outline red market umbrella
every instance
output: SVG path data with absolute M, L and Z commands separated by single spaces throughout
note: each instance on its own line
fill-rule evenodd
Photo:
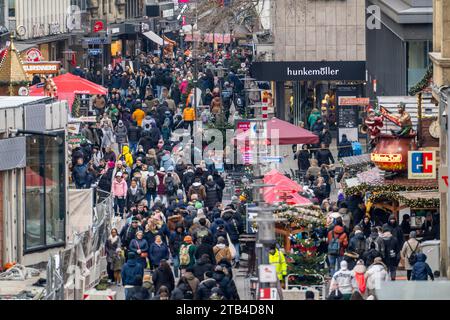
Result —
M 288 122 L 275 118 L 267 121 L 267 125 L 268 143 L 272 145 L 272 137 L 273 139 L 273 143 L 279 145 L 304 144 L 314 144 L 319 143 L 319 137 L 311 132 L 305 129 L 296 126 Z M 241 133 L 237 135 L 234 139 L 239 142 L 244 142 L 249 139 L 255 124 L 251 124 L 251 129 Z
M 74 101 L 77 94 L 98 95 L 96 94 L 105 95 L 108 93 L 108 90 L 102 86 L 94 83 L 78 76 L 76 76 L 70 73 L 67 73 L 62 75 L 54 77 L 53 80 L 57 88 L 57 96 L 58 100 L 67 100 L 69 105 L 70 112 Z M 42 84 L 31 86 L 29 96 L 44 96 L 44 89 Z
M 269 192 L 273 190 L 270 189 L 276 188 L 276 190 L 291 190 L 294 192 L 302 192 L 303 190 L 302 186 L 278 172 L 270 175 L 265 175 L 264 179 L 264 183 L 267 184 L 272 185 L 276 185 L 273 187 L 267 187 L 265 191 L 265 192 Z
M 265 202 L 271 204 L 275 203 L 284 202 L 291 205 L 308 205 L 312 204 L 310 200 L 301 196 L 297 193 L 286 192 L 282 190 L 277 191 L 279 192 L 270 192 L 265 194 L 264 197 Z M 285 199 L 286 195 L 289 199 Z

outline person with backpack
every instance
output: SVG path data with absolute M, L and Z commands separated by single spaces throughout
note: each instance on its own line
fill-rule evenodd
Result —
M 194 298 L 194 292 L 186 278 L 183 275 L 179 280 L 176 288 L 172 291 L 171 300 L 193 300 Z
M 214 254 L 212 240 L 213 242 L 212 236 L 211 236 L 208 228 L 205 228 L 205 229 L 197 231 L 197 239 L 199 239 L 202 241 L 199 241 L 195 254 L 195 258 L 198 259 L 204 254 L 207 254 L 209 257 L 211 262 L 214 263 L 215 261 L 215 256 Z M 203 230 L 206 230 L 206 233 L 202 233 Z
M 201 259 L 197 259 L 195 265 L 193 266 L 193 270 L 194 276 L 195 276 L 201 281 L 203 280 L 203 276 L 206 271 L 213 271 L 214 269 L 214 261 L 211 261 L 209 256 L 208 254 L 204 254 L 199 258 Z
M 381 256 L 380 252 L 376 249 L 377 243 L 375 242 L 370 242 L 368 250 L 364 253 L 363 258 L 364 261 L 366 266 L 369 266 L 374 262 L 375 258 L 380 257 L 382 257 Z
M 379 233 L 377 228 L 372 226 L 370 236 L 366 239 L 366 246 L 367 250 L 371 250 L 372 244 L 374 245 L 374 249 L 378 252 L 380 257 L 384 258 L 385 254 L 385 249 L 384 242 Z
M 206 199 L 206 190 L 204 186 L 202 184 L 200 180 L 200 178 L 196 177 L 192 185 L 190 187 L 188 193 L 188 200 L 192 200 L 193 195 L 197 195 L 198 196 L 198 200 L 203 201 Z
M 154 203 L 158 195 L 158 186 L 160 183 L 159 177 L 155 173 L 153 167 L 150 167 L 147 177 L 145 185 L 146 197 L 149 208 L 152 202 Z
M 180 263 L 179 269 L 184 270 L 189 267 L 193 267 L 195 263 L 195 254 L 196 248 L 194 244 L 193 245 L 193 240 L 191 236 L 188 235 L 184 237 L 183 242 L 180 247 L 179 255 Z
M 173 197 L 176 193 L 177 192 L 179 183 L 178 182 L 175 176 L 175 173 L 173 171 L 168 171 L 166 176 L 164 178 L 163 182 L 165 187 L 166 195 L 166 196 L 168 200 Z M 173 167 L 171 167 L 172 168 L 173 170 Z
M 133 251 L 128 254 L 128 260 L 124 265 L 121 272 L 122 283 L 125 289 L 125 299 L 128 300 L 130 299 L 130 294 L 132 290 L 129 290 L 137 286 L 141 286 L 144 273 L 144 266 L 136 260 L 137 256 Z M 141 281 L 137 280 L 140 276 Z
M 353 237 L 351 237 L 348 248 L 351 252 L 353 252 L 357 253 L 359 258 L 363 258 L 362 257 L 366 250 L 366 240 L 364 234 L 359 226 L 354 227 L 354 233 Z
M 213 247 L 213 251 L 215 258 L 216 264 L 217 264 L 224 259 L 230 263 L 232 262 L 232 256 L 230 248 L 226 245 L 226 241 L 224 237 L 219 237 L 217 240 L 217 244 Z
M 222 197 L 221 192 L 222 194 L 222 191 L 215 181 L 214 182 L 213 176 L 209 175 L 207 179 L 205 186 L 206 193 L 205 206 L 206 207 L 211 211 L 216 205 L 220 200 Z
M 330 274 L 332 277 L 336 269 L 336 264 L 340 264 L 343 259 L 345 251 L 348 246 L 348 239 L 347 235 L 344 231 L 344 227 L 340 225 L 335 225 L 333 229 L 329 231 L 327 236 L 328 252 L 328 259 L 330 271 Z
M 226 273 L 227 271 L 226 269 L 219 265 L 217 265 L 214 270 L 213 277 L 216 281 L 216 282 L 223 293 L 226 300 L 240 300 L 236 285 L 233 279 Z
M 348 269 L 347 261 L 340 261 L 340 269 L 334 273 L 331 280 L 330 288 L 336 287 L 336 283 L 343 296 L 343 300 L 349 300 L 354 290 L 355 280 L 353 272 Z M 331 290 L 330 293 L 331 295 Z
M 240 262 L 240 244 L 239 239 L 240 231 L 240 227 L 239 223 L 235 217 L 234 217 L 232 212 L 224 212 L 223 214 L 223 218 L 225 222 L 225 229 L 229 237 L 231 242 L 229 245 L 233 245 L 235 249 L 236 253 L 234 259 L 235 264 L 235 268 L 239 268 Z
M 395 238 L 391 232 L 391 228 L 385 225 L 382 229 L 383 232 L 381 237 L 384 241 L 385 251 L 384 261 L 389 271 L 392 281 L 395 281 L 397 268 L 400 258 L 400 251 L 399 242 L 396 237 Z
M 413 267 L 411 274 L 411 280 L 414 281 L 427 281 L 429 276 L 433 282 L 434 280 L 434 276 L 432 271 L 429 265 L 425 262 L 427 258 L 425 254 L 423 253 L 418 253 L 417 256 L 416 261 Z
M 417 255 L 422 252 L 420 245 L 420 243 L 416 238 L 416 233 L 415 231 L 411 231 L 409 235 L 409 239 L 405 242 L 400 253 L 400 255 L 404 262 L 404 266 L 406 271 L 407 271 L 407 280 L 411 280 L 411 276 L 414 264 L 417 262 Z

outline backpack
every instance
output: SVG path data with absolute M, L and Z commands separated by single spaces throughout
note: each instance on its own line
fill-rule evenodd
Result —
M 361 240 L 358 239 L 356 245 L 356 247 L 354 248 L 356 252 L 360 257 L 364 253 L 366 248 L 365 247 L 366 242 L 365 239 Z
M 189 250 L 191 245 L 182 245 L 180 249 L 179 259 L 180 263 L 180 265 L 185 266 L 189 265 L 190 263 L 190 257 Z
M 146 183 L 147 190 L 155 191 L 157 189 L 157 185 L 156 178 L 153 176 L 148 176 Z
M 381 254 L 381 250 L 380 249 L 379 244 L 376 240 L 371 237 L 369 237 L 368 240 L 367 246 L 367 250 L 370 250 L 371 244 L 374 243 L 375 249 L 375 250 Z
M 205 227 L 201 227 L 197 232 L 197 238 L 200 239 L 208 235 L 209 233 L 209 229 Z
M 392 245 L 392 242 L 393 238 L 388 239 L 390 240 L 384 240 L 385 244 L 386 252 L 386 256 L 392 259 L 395 259 L 397 256 L 397 254 Z
M 331 255 L 339 256 L 340 254 L 340 244 L 339 240 L 340 236 L 336 237 L 335 236 L 333 231 L 332 241 L 328 244 L 328 254 Z
M 413 250 L 411 246 L 407 240 L 407 243 L 409 247 L 412 251 L 411 255 L 408 257 L 408 261 L 411 266 L 415 266 L 414 265 L 417 261 L 417 256 L 416 251 L 418 248 L 419 247 L 419 243 L 417 244 L 415 249 Z
M 175 192 L 174 180 L 173 177 L 166 177 L 166 191 L 169 196 L 174 194 Z

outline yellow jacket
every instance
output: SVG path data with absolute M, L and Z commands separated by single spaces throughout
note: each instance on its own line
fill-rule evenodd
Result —
M 277 249 L 275 249 L 275 253 L 273 255 L 269 253 L 269 262 L 270 264 L 275 266 L 278 278 L 280 281 L 284 279 L 282 278 L 287 275 L 287 267 L 286 260 L 284 254 Z
M 122 150 L 121 159 L 123 156 L 123 160 L 127 163 L 125 164 L 130 168 L 132 168 L 134 160 L 133 162 L 133 158 L 131 152 L 130 154 L 129 147 L 127 146 L 123 146 Z
M 183 120 L 186 121 L 195 121 L 196 117 L 195 113 L 195 109 L 191 107 L 191 108 L 188 107 L 184 109 L 183 114 Z

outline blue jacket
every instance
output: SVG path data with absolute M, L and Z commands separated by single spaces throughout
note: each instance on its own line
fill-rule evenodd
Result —
M 142 253 L 143 252 L 148 252 L 149 248 L 149 246 L 147 240 L 143 238 L 143 239 L 140 240 L 136 239 L 131 240 L 129 245 L 129 249 L 132 253 L 133 252 L 137 253 L 137 250 L 140 249 Z
M 226 225 L 225 221 L 221 218 L 216 218 L 212 224 L 211 223 L 210 229 L 213 236 L 214 236 L 217 231 L 217 228 L 221 225 L 225 226 Z
M 138 286 L 142 284 L 143 283 L 137 283 L 136 278 L 139 277 L 143 278 L 144 272 L 144 268 L 140 263 L 139 264 L 135 258 L 131 259 L 128 259 L 127 263 L 123 266 L 121 273 L 123 285 L 131 285 Z
M 155 266 L 159 266 L 160 261 L 164 259 L 168 260 L 169 256 L 169 251 L 167 245 L 162 242 L 160 246 L 153 242 L 150 246 L 149 253 L 149 257 L 152 265 Z
M 73 167 L 73 170 L 72 177 L 77 189 L 85 188 L 88 181 L 87 166 L 87 164 L 78 165 L 77 163 L 77 165 Z
M 432 271 L 429 265 L 425 262 L 427 257 L 426 256 L 426 255 L 422 253 L 418 253 L 417 256 L 417 260 L 413 267 L 412 273 L 411 276 L 411 280 L 422 281 L 427 281 L 429 275 L 432 280 L 434 280 L 434 276 Z

